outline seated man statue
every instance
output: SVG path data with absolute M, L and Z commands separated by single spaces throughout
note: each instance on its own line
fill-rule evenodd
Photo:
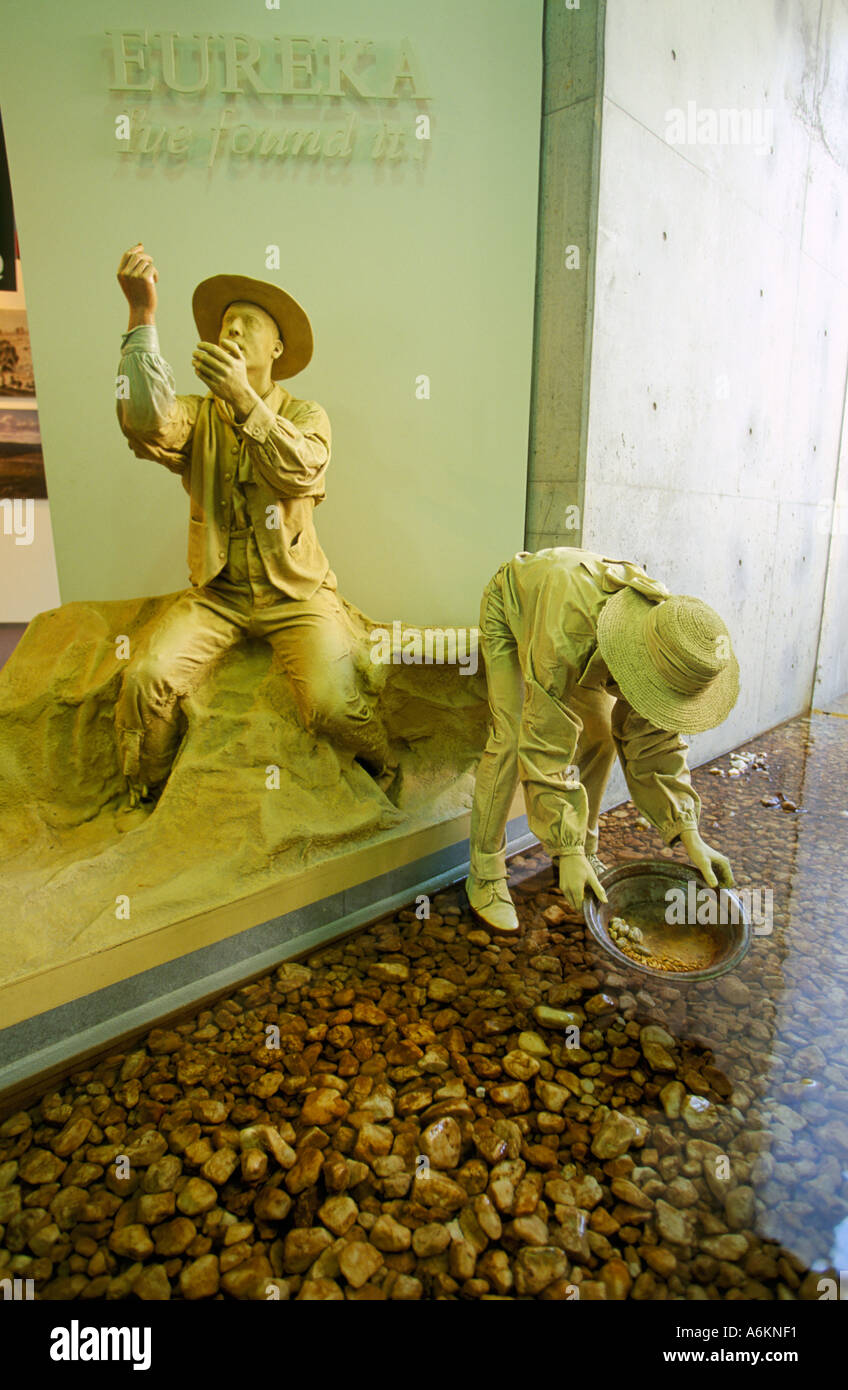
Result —
M 356 679 L 355 636 L 336 594 L 337 583 L 314 529 L 313 511 L 323 498 L 330 453 L 330 425 L 324 410 L 314 402 L 295 398 L 278 382 L 303 370 L 312 356 L 312 329 L 303 308 L 278 286 L 240 276 L 220 275 L 204 280 L 193 293 L 193 312 L 200 336 L 192 366 L 209 394 L 176 395 L 171 368 L 160 354 L 155 319 L 158 272 L 140 242 L 122 256 L 117 277 L 131 309 L 119 367 L 118 420 L 135 455 L 158 462 L 179 476 L 190 498 L 188 558 L 192 586 L 169 607 L 147 647 L 128 664 L 115 712 L 120 763 L 129 787 L 129 803 L 117 815 L 122 831 L 143 822 L 163 789 L 182 736 L 181 701 L 194 690 L 212 663 L 246 635 L 268 640 L 289 676 L 302 724 L 350 751 L 385 786 L 394 776 L 385 729 Z
M 635 805 L 669 846 L 679 838 L 690 859 L 710 886 L 733 884 L 729 860 L 703 842 L 698 832 L 700 801 L 691 784 L 683 735 L 714 728 L 725 719 L 738 698 L 739 672 L 726 627 L 718 615 L 698 598 L 672 595 L 634 563 L 609 560 L 580 548 L 555 548 L 517 555 L 500 568 L 483 593 L 479 636 L 485 661 L 492 728 L 478 769 L 472 810 L 470 872 L 466 885 L 470 907 L 489 929 L 508 935 L 520 926 L 507 885 L 504 846 L 508 813 L 520 776 L 531 830 L 558 865 L 559 885 L 570 908 L 579 911 L 587 888 L 606 901 L 598 876 L 605 868 L 597 857 L 599 812 L 603 795 L 617 752 Z

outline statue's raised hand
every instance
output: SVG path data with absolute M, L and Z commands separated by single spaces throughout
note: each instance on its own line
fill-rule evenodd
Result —
M 131 313 L 130 324 L 131 328 L 141 323 L 153 323 L 158 299 L 156 285 L 158 274 L 152 258 L 145 250 L 142 243 L 138 243 L 123 254 L 117 273 L 118 281 L 130 306 Z

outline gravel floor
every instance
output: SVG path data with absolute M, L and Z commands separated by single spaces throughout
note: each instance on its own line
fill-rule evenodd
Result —
M 512 883 L 524 931 L 516 943 L 492 940 L 470 917 L 460 886 L 434 895 L 426 921 L 412 907 L 263 978 L 197 1014 L 69 1076 L 61 1088 L 0 1124 L 0 1275 L 31 1278 L 41 1299 L 581 1299 L 816 1299 L 822 1272 L 848 1264 L 848 952 L 845 936 L 848 725 L 837 717 L 788 724 L 745 747 L 764 756 L 764 767 L 735 775 L 729 758 L 695 775 L 705 805 L 701 833 L 731 856 L 739 884 L 773 889 L 774 930 L 757 938 L 738 972 L 698 986 L 653 979 L 612 962 L 564 905 L 542 853 L 513 860 Z M 600 851 L 607 863 L 667 854 L 630 805 L 605 816 Z

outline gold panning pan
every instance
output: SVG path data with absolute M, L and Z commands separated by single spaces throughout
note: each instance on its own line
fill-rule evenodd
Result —
M 621 966 L 670 981 L 713 979 L 737 967 L 748 951 L 752 935 L 750 917 L 740 897 L 733 889 L 709 888 L 695 868 L 666 860 L 625 862 L 607 870 L 600 880 L 609 900 L 603 904 L 587 892 L 583 906 L 584 917 L 591 934 Z M 616 918 L 636 928 L 636 937 L 623 936 L 613 924 Z M 618 940 L 629 947 L 625 950 L 613 939 L 618 931 Z M 665 967 L 650 962 L 667 961 Z

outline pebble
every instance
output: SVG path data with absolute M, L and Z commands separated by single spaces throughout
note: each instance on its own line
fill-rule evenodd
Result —
M 35 1187 L 50 1183 L 57 1179 L 65 1169 L 66 1165 L 62 1159 L 45 1149 L 34 1148 L 29 1150 L 21 1157 L 19 1165 L 19 1177 L 28 1184 Z
M 490 1090 L 489 1095 L 493 1104 L 512 1113 L 521 1113 L 527 1111 L 531 1108 L 530 1094 L 525 1084 L 521 1082 L 493 1086 Z
M 518 1216 L 513 1222 L 510 1228 L 510 1233 L 524 1244 L 529 1245 L 542 1246 L 547 1244 L 549 1236 L 548 1225 L 541 1217 L 534 1215 Z
M 535 1093 L 546 1110 L 559 1114 L 564 1108 L 571 1096 L 571 1091 L 566 1087 L 550 1081 L 537 1079 L 535 1083 Z
M 686 1087 L 678 1081 L 667 1082 L 660 1092 L 659 1098 L 667 1118 L 675 1119 L 680 1115 L 682 1105 L 686 1095 Z
M 637 1128 L 631 1117 L 618 1112 L 611 1112 L 603 1121 L 600 1128 L 593 1141 L 591 1151 L 599 1159 L 613 1159 L 625 1153 L 632 1145 L 637 1135 Z
M 699 1200 L 699 1190 L 691 1180 L 678 1174 L 666 1188 L 666 1197 L 678 1208 L 687 1208 L 695 1206 Z
M 144 1259 L 153 1254 L 153 1242 L 147 1232 L 147 1227 L 134 1222 L 131 1226 L 122 1226 L 120 1230 L 115 1230 L 108 1239 L 108 1247 L 118 1255 L 125 1255 L 132 1259 Z
M 707 1236 L 701 1243 L 701 1248 L 717 1259 L 741 1259 L 748 1249 L 748 1242 L 744 1236 Z
M 432 1167 L 444 1170 L 452 1170 L 458 1168 L 462 1146 L 462 1138 L 459 1125 L 454 1118 L 447 1116 L 428 1125 L 421 1134 L 421 1152 L 427 1156 Z
M 649 1211 L 653 1209 L 653 1202 L 632 1182 L 622 1177 L 612 1179 L 611 1188 L 613 1195 L 623 1202 L 630 1206 Z
M 585 1014 L 582 1009 L 568 1010 L 557 1009 L 540 1003 L 533 1010 L 533 1014 L 536 1020 L 541 1026 L 553 1030 L 561 1031 L 571 1028 L 580 1028 L 585 1021 Z
M 504 1056 L 502 1064 L 503 1069 L 510 1077 L 526 1083 L 539 1073 L 541 1064 L 539 1060 L 518 1047 Z M 482 1094 L 486 1095 L 484 1088 Z
M 633 1280 L 627 1265 L 621 1258 L 614 1258 L 604 1263 L 600 1270 L 600 1281 L 605 1285 L 607 1300 L 613 1301 L 622 1301 L 626 1299 L 633 1285 Z
M 584 1006 L 587 1014 L 595 1017 L 612 1012 L 615 1012 L 617 1008 L 617 1000 L 610 995 L 602 992 L 594 995 L 587 999 Z
M 154 1234 L 154 1246 L 157 1255 L 168 1257 L 175 1257 L 183 1254 L 192 1243 L 196 1235 L 196 1227 L 188 1218 L 180 1217 L 157 1228 Z
M 370 965 L 367 973 L 375 979 L 392 984 L 403 984 L 410 978 L 410 967 L 405 961 L 388 961 L 384 960 Z
M 219 1187 L 227 1182 L 239 1164 L 239 1158 L 234 1149 L 225 1146 L 212 1155 L 201 1167 L 201 1173 L 203 1178 Z
M 656 1204 L 656 1213 L 657 1229 L 662 1238 L 675 1245 L 687 1246 L 691 1244 L 694 1234 L 691 1220 L 683 1213 L 660 1198 Z
M 718 992 L 724 1000 L 733 1005 L 748 1005 L 751 1000 L 751 992 L 748 986 L 731 974 L 718 978 L 716 985 Z
M 6 1119 L 0 1126 L 0 1138 L 14 1138 L 31 1128 L 32 1122 L 29 1114 L 25 1111 L 17 1111 Z
M 134 1282 L 132 1291 L 134 1296 L 144 1301 L 169 1301 L 171 1296 L 171 1285 L 164 1266 L 160 1264 L 152 1264 L 145 1267 Z
M 355 1224 L 358 1216 L 357 1204 L 348 1195 L 339 1195 L 328 1198 L 318 1210 L 318 1216 L 323 1225 L 336 1236 L 341 1236 Z
M 258 1219 L 267 1222 L 277 1222 L 285 1220 L 292 1208 L 292 1197 L 280 1187 L 270 1186 L 261 1189 L 256 1195 L 253 1206 L 254 1213 Z
M 409 1228 L 398 1221 L 390 1215 L 381 1215 L 376 1220 L 369 1233 L 370 1241 L 379 1251 L 393 1253 L 401 1252 L 408 1249 L 412 1242 L 412 1233 Z
M 350 1105 L 335 1088 L 318 1088 L 306 1095 L 301 1110 L 301 1119 L 303 1123 L 321 1126 L 344 1117 L 350 1111 Z
M 450 1234 L 443 1225 L 436 1223 L 429 1223 L 418 1227 L 412 1232 L 412 1247 L 416 1255 L 420 1258 L 425 1259 L 441 1254 L 450 1245 Z
M 51 1147 L 54 1154 L 60 1157 L 67 1157 L 84 1143 L 92 1128 L 92 1122 L 87 1116 L 77 1116 L 69 1121 L 58 1135 L 52 1140 Z
M 218 1291 L 220 1279 L 218 1259 L 214 1254 L 205 1254 L 194 1260 L 183 1268 L 179 1277 L 179 1286 L 182 1297 L 188 1300 L 195 1300 L 213 1298 Z
M 682 1103 L 680 1112 L 689 1129 L 695 1132 L 707 1131 L 713 1128 L 718 1119 L 715 1108 L 708 1098 L 700 1095 L 687 1095 Z
M 395 1278 L 387 1281 L 388 1297 L 395 1301 L 416 1301 L 421 1299 L 424 1291 L 422 1282 L 417 1278 L 403 1274 L 398 1274 Z
M 645 1059 L 652 1070 L 663 1072 L 673 1071 L 677 1069 L 673 1053 L 674 1041 L 664 1029 L 656 1025 L 647 1025 L 640 1030 L 640 1046 Z
M 640 1250 L 642 1257 L 652 1270 L 665 1279 L 669 1278 L 675 1271 L 677 1267 L 677 1259 L 674 1253 L 661 1246 L 655 1246 Z
M 344 1293 L 341 1287 L 336 1281 L 327 1278 L 305 1279 L 297 1295 L 297 1301 L 344 1301 Z
M 285 1138 L 270 1124 L 250 1126 L 240 1131 L 238 1138 L 240 1148 L 243 1154 L 257 1151 L 266 1153 L 272 1157 L 278 1165 L 284 1168 L 291 1168 L 296 1160 L 295 1152 Z
M 306 1229 L 296 1228 L 290 1231 L 285 1238 L 283 1252 L 283 1266 L 286 1272 L 295 1274 L 304 1272 L 332 1242 L 332 1237 L 328 1231 L 320 1227 Z
M 248 1300 L 266 1299 L 268 1281 L 273 1273 L 270 1263 L 263 1255 L 258 1254 L 221 1275 L 221 1287 L 224 1292 L 234 1298 Z
M 450 1212 L 457 1211 L 464 1205 L 467 1195 L 464 1188 L 441 1172 L 435 1170 L 416 1174 L 413 1185 L 413 1200 L 427 1207 L 441 1207 Z
M 348 1283 L 355 1289 L 361 1288 L 382 1266 L 384 1262 L 383 1254 L 371 1244 L 363 1241 L 356 1241 L 346 1245 L 339 1255 L 340 1269 Z
M 147 1167 L 140 1184 L 142 1191 L 146 1193 L 155 1193 L 173 1191 L 182 1172 L 182 1163 L 178 1155 L 170 1154 L 155 1161 Z
M 566 1207 L 557 1212 L 557 1244 L 576 1260 L 586 1263 L 591 1257 L 591 1249 L 588 1237 L 588 1213 L 578 1208 L 570 1208 Z
M 519 1035 L 517 1045 L 520 1050 L 536 1058 L 547 1058 L 550 1054 L 550 1049 L 540 1034 L 532 1031 L 522 1031 Z
M 314 1187 L 318 1180 L 324 1161 L 323 1152 L 316 1148 L 305 1148 L 298 1155 L 295 1163 L 286 1174 L 285 1185 L 288 1192 L 292 1194 L 298 1194 Z
M 181 1213 L 190 1217 L 207 1212 L 216 1205 L 218 1198 L 216 1188 L 204 1179 L 194 1177 L 189 1179 L 177 1196 L 176 1204 Z
M 138 1198 L 137 1213 L 140 1222 L 145 1226 L 155 1225 L 164 1220 L 173 1217 L 175 1209 L 175 1198 L 172 1192 L 144 1194 Z
M 566 1274 L 568 1269 L 568 1261 L 562 1250 L 549 1246 L 532 1249 L 524 1249 L 519 1252 L 515 1265 L 515 1288 L 518 1295 L 536 1296 Z
M 753 1225 L 755 1212 L 755 1198 L 754 1189 L 748 1186 L 740 1185 L 727 1194 L 725 1201 L 725 1213 L 728 1225 L 734 1230 L 739 1230 Z
M 393 1131 L 382 1125 L 366 1123 L 360 1127 L 354 1150 L 355 1157 L 366 1164 L 378 1157 L 386 1155 L 390 1152 L 394 1141 Z

